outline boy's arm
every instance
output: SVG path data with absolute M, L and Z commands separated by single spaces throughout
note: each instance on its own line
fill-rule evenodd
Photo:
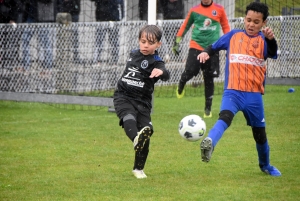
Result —
M 277 57 L 277 50 L 278 48 L 274 33 L 272 29 L 268 27 L 267 27 L 263 29 L 262 30 L 263 35 L 264 33 L 266 44 L 267 42 L 267 51 L 268 57 L 276 59 Z
M 169 80 L 170 76 L 170 74 L 168 70 L 164 68 L 165 69 L 160 69 L 164 72 L 163 73 L 160 77 L 161 80 L 164 81 L 165 81 Z
M 205 63 L 210 57 L 211 56 L 217 52 L 218 52 L 218 50 L 214 50 L 212 46 L 214 45 L 211 45 L 207 46 L 197 57 L 197 61 L 198 59 L 200 63 Z
M 265 38 L 265 40 L 267 44 L 267 50 L 268 56 L 272 58 L 276 56 L 277 56 L 277 51 L 278 47 L 277 42 L 274 37 L 272 40 L 270 40 L 267 38 Z
M 230 31 L 230 27 L 227 16 L 225 10 L 224 8 L 222 14 L 221 12 L 222 17 L 221 18 L 221 23 L 220 21 L 223 33 L 224 34 L 228 33 Z
M 169 71 L 165 68 L 165 66 L 163 62 L 159 62 L 157 66 L 153 69 L 151 73 L 150 78 L 159 77 L 162 81 L 166 81 L 169 80 L 170 76 L 170 75 Z
M 219 52 L 221 50 L 227 50 L 228 46 L 229 46 L 229 42 L 232 35 L 232 31 L 231 31 L 226 34 L 225 34 L 219 38 L 216 42 L 211 45 L 207 46 L 197 57 L 197 60 L 201 61 L 199 62 L 201 63 L 205 63 L 210 57 L 211 56 L 217 52 Z
M 182 39 L 189 30 L 192 25 L 193 25 L 194 21 L 194 20 L 192 16 L 192 10 L 189 10 L 189 11 L 185 19 L 184 20 L 183 24 L 181 26 L 176 35 L 176 37 L 181 37 Z
M 177 33 L 175 39 L 172 49 L 172 52 L 177 56 L 178 56 L 180 52 L 179 49 L 179 45 L 182 39 L 187 32 L 193 24 L 194 22 L 193 18 L 191 17 L 192 11 L 193 10 L 190 10 L 187 15 L 183 23 Z
M 207 46 L 203 51 L 204 52 L 205 52 L 210 56 L 214 55 L 217 51 L 218 52 L 219 51 L 213 50 L 212 45 Z
M 229 33 L 225 34 L 222 36 L 215 42 L 211 45 L 208 46 L 202 51 L 208 53 L 209 56 L 211 56 L 217 52 L 219 52 L 221 50 L 227 50 L 231 36 L 232 35 L 230 31 Z

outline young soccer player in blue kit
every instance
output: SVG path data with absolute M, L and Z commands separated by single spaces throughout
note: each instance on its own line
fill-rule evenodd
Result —
M 263 99 L 266 69 L 265 62 L 267 58 L 277 59 L 277 43 L 275 39 L 273 31 L 268 27 L 261 29 L 266 25 L 268 14 L 268 8 L 265 4 L 257 2 L 252 2 L 246 8 L 246 15 L 244 19 L 244 24 L 245 30 L 233 30 L 223 36 L 217 41 L 203 51 L 197 58 L 203 64 L 216 51 L 223 50 L 227 51 L 226 57 L 225 76 L 224 90 L 219 118 L 213 127 L 209 132 L 208 136 L 200 143 L 201 157 L 203 162 L 209 162 L 215 147 L 225 131 L 230 125 L 235 115 L 238 111 L 242 111 L 247 122 L 247 125 L 251 126 L 254 139 L 256 143 L 256 147 L 258 154 L 258 159 L 260 170 L 272 176 L 280 176 L 281 174 L 279 170 L 270 164 L 269 153 L 269 147 L 265 127 L 266 125 L 264 112 Z
M 126 67 L 121 77 L 118 81 L 113 100 L 117 116 L 119 117 L 120 123 L 129 139 L 133 142 L 133 146 L 135 151 L 135 158 L 132 172 L 135 177 L 139 179 L 143 179 L 147 177 L 144 172 L 144 168 L 149 151 L 150 143 L 150 138 L 154 131 L 151 119 L 152 99 L 152 95 L 154 91 L 154 85 L 158 80 L 167 81 L 170 77 L 169 71 L 165 68 L 165 64 L 159 56 L 157 50 L 155 50 L 161 46 L 162 31 L 155 25 L 146 25 L 139 31 L 139 47 L 141 48 L 132 51 L 128 60 L 127 59 Z

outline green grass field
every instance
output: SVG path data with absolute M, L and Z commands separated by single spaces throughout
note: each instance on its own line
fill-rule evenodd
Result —
M 152 116 L 155 132 L 151 139 L 151 145 L 148 159 L 145 169 L 148 179 L 137 180 L 131 173 L 134 153 L 132 144 L 118 125 L 116 114 L 107 112 L 107 108 L 99 108 L 87 110 L 71 109 L 65 109 L 61 107 L 54 107 L 48 104 L 5 101 L 0 101 L 0 200 L 15 201 L 30 200 L 34 201 L 85 200 L 89 201 L 124 200 L 182 201 L 191 200 L 229 200 L 292 201 L 299 200 L 300 194 L 300 127 L 299 123 L 300 111 L 300 86 L 294 86 L 296 93 L 287 93 L 289 86 L 267 86 L 264 97 L 268 139 L 271 150 L 271 164 L 275 166 L 282 172 L 282 176 L 277 178 L 266 175 L 259 170 L 256 150 L 250 127 L 247 126 L 242 113 L 238 113 L 231 126 L 225 133 L 217 146 L 209 163 L 203 163 L 200 159 L 199 142 L 188 142 L 181 138 L 177 130 L 179 121 L 186 115 L 191 114 L 203 115 L 204 97 L 186 97 L 179 100 L 175 98 L 156 98 L 154 102 L 154 111 Z M 222 95 L 216 95 L 213 104 L 213 119 L 205 119 L 208 131 L 217 119 Z

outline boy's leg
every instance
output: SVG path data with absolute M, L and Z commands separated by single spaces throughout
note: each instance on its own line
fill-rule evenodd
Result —
M 272 176 L 281 176 L 281 174 L 279 170 L 275 167 L 271 165 L 270 166 L 269 153 L 269 147 L 268 142 L 267 140 L 264 144 L 260 144 L 256 143 L 256 146 L 258 154 L 259 166 L 262 172 L 264 172 Z
M 146 163 L 147 157 L 149 152 L 150 138 L 152 131 L 150 127 L 148 126 L 146 126 L 140 131 L 138 136 L 136 137 L 134 141 L 135 155 L 134 166 L 132 172 L 136 178 L 141 179 L 145 178 L 147 177 L 143 170 Z M 149 130 L 149 135 L 146 135 L 145 130 L 145 129 Z M 137 138 L 138 142 L 136 144 L 136 140 Z
M 222 136 L 225 131 L 228 127 L 228 126 L 224 121 L 219 119 L 214 126 L 210 131 L 207 137 L 201 142 L 200 146 L 201 154 L 201 158 L 203 162 L 209 162 L 213 151 L 215 146 Z
M 152 136 L 153 132 L 153 127 L 151 121 L 151 115 L 150 117 L 151 110 L 145 105 L 141 104 L 137 102 L 136 107 L 138 111 L 137 116 L 137 127 L 139 131 L 138 134 L 134 140 L 135 158 L 134 164 L 133 171 L 134 176 L 140 179 L 142 178 L 146 178 L 147 177 L 143 171 L 147 158 L 149 152 L 150 138 Z
M 148 126 L 143 127 L 136 137 L 134 141 L 135 157 L 133 170 L 132 172 L 136 178 L 141 179 L 145 178 L 147 177 L 145 173 L 144 174 L 144 169 L 149 151 L 150 139 L 151 134 L 152 136 L 152 129 Z
M 279 170 L 273 166 L 270 165 L 270 156 L 269 158 L 270 149 L 268 143 L 267 137 L 266 136 L 265 127 L 252 127 L 253 136 L 256 142 L 256 147 L 258 154 L 259 168 L 260 166 L 261 171 L 272 176 L 280 176 L 281 174 Z
M 247 110 L 243 111 L 244 115 L 247 120 L 247 124 L 251 126 L 254 139 L 256 143 L 256 147 L 258 154 L 259 168 L 260 166 L 261 172 L 262 171 L 272 176 L 279 176 L 281 175 L 280 171 L 276 168 L 270 165 L 269 152 L 270 152 L 265 127 L 266 124 L 264 120 L 265 120 L 264 109 L 262 97 L 263 96 L 259 93 L 255 94 L 247 94 L 245 102 L 247 100 L 248 104 Z
M 152 134 L 152 129 L 148 126 L 146 126 L 143 128 L 138 132 L 136 137 L 135 137 L 133 142 L 134 150 L 138 152 L 138 151 L 142 151 L 147 141 L 151 139 L 150 138 Z
M 135 154 L 135 158 L 133 170 L 137 169 L 138 170 L 143 170 L 146 162 L 149 151 L 149 149 L 150 139 L 148 139 L 145 143 L 145 144 L 142 150 L 140 151 L 136 151 Z
M 178 86 L 177 91 L 176 89 L 177 98 L 182 98 L 184 94 L 184 89 L 186 82 L 187 82 L 199 73 L 200 69 L 200 64 L 198 60 L 197 61 L 197 57 L 200 52 L 199 50 L 193 49 L 189 49 L 188 57 L 186 62 L 185 69 L 181 76 Z
M 214 91 L 214 78 L 209 75 L 205 74 L 204 74 L 203 78 L 204 78 L 205 97 L 205 101 L 204 116 L 202 117 L 206 118 L 210 118 L 212 117 L 211 108 L 213 99 Z
M 137 114 L 132 102 L 126 99 L 117 97 L 114 97 L 113 101 L 114 105 L 115 111 L 120 120 L 119 123 L 119 124 L 124 130 L 129 139 L 133 142 L 135 137 L 137 136 L 138 131 L 136 117 Z
M 138 132 L 136 119 L 135 118 L 133 115 L 134 114 L 130 114 L 126 115 L 123 119 L 123 124 L 124 130 L 129 139 L 133 142 L 135 138 L 136 137 Z
M 205 63 L 201 65 L 201 68 L 203 72 L 204 83 L 205 91 L 205 103 L 204 114 L 204 118 L 210 118 L 212 117 L 211 108 L 213 99 L 214 91 L 214 79 L 215 77 L 219 77 L 219 53 L 215 53 L 215 54 L 211 56 L 209 60 Z
M 144 172 L 144 169 L 143 171 L 146 162 L 149 151 L 150 138 L 145 143 L 145 144 L 144 148 L 140 151 L 136 151 L 135 153 L 135 157 L 134 164 L 132 172 L 135 177 L 139 179 L 147 178 L 147 176 Z
M 221 110 L 220 115 L 219 113 L 219 118 L 213 127 L 210 131 L 208 135 L 200 144 L 201 154 L 201 158 L 203 162 L 209 162 L 211 157 L 211 155 L 216 145 L 221 138 L 226 129 L 230 126 L 234 116 L 240 109 L 239 105 L 242 105 L 240 101 L 240 98 L 236 92 L 232 90 L 225 90 L 222 97 Z
M 137 127 L 139 131 L 137 134 L 137 135 L 134 140 L 134 147 L 135 151 L 141 151 L 145 145 L 146 141 L 150 138 L 153 132 L 153 127 L 151 122 L 151 118 L 150 113 L 151 115 L 151 110 L 145 105 L 138 102 L 136 102 L 137 116 Z
M 129 138 L 134 144 L 135 154 L 134 166 L 132 171 L 135 177 L 139 178 L 145 178 L 148 177 L 144 174 L 143 169 L 145 165 L 149 151 L 150 137 L 152 135 L 153 131 L 150 114 L 151 111 L 144 105 L 142 105 L 138 102 L 129 100 L 122 98 L 118 98 L 114 97 L 114 105 L 117 115 L 120 119 L 119 125 L 123 127 L 126 134 Z M 138 132 L 139 128 L 141 130 Z
M 137 151 L 141 151 L 143 148 L 145 143 L 151 136 L 153 132 L 150 126 L 147 126 L 143 127 L 139 132 L 138 129 L 136 118 L 132 113 L 125 115 L 120 121 L 120 125 L 122 125 L 126 134 L 131 141 L 133 142 L 134 150 Z

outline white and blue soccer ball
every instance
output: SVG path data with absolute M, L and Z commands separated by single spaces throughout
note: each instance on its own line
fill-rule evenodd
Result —
M 200 116 L 192 114 L 192 115 L 185 116 L 180 122 L 178 128 L 180 136 L 182 136 L 185 140 L 193 142 L 196 141 L 200 140 L 203 136 L 204 137 L 206 130 L 206 124 L 202 118 Z

